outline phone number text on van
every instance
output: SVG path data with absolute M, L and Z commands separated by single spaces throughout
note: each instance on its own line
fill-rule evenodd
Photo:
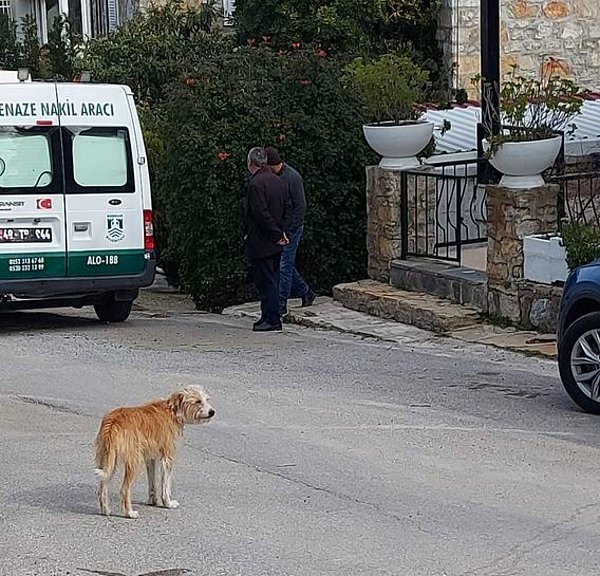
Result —
M 8 272 L 20 272 L 43 271 L 45 268 L 45 261 L 44 257 L 27 257 L 25 258 L 13 258 L 9 259 L 8 264 Z

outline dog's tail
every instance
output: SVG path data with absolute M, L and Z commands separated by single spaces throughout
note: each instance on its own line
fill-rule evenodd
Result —
M 102 469 L 98 468 L 97 468 L 95 469 L 94 470 L 94 474 L 101 480 L 106 480 L 110 477 L 108 472 Z
M 112 441 L 111 427 L 103 422 L 96 439 L 96 456 L 95 458 L 96 468 L 93 472 L 98 476 L 100 480 L 109 480 L 114 473 L 117 462 L 117 452 Z

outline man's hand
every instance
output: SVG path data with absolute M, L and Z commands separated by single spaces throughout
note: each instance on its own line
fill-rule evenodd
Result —
M 276 243 L 281 246 L 285 246 L 289 244 L 289 239 L 285 233 L 284 233 L 283 237 Z

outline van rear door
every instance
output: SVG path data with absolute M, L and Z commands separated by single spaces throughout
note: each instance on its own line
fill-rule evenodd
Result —
M 137 166 L 138 153 L 131 112 L 128 107 L 127 94 L 123 86 L 73 85 L 64 84 L 57 87 L 59 102 L 65 102 L 73 114 L 61 117 L 65 159 L 65 191 L 67 251 L 67 275 L 73 277 L 138 275 L 145 269 L 144 214 L 139 170 Z
M 41 278 L 59 278 L 66 276 L 66 254 L 61 137 L 55 87 L 51 84 L 33 85 L 29 83 L 3 85 L 0 94 L 0 280 L 17 280 Z

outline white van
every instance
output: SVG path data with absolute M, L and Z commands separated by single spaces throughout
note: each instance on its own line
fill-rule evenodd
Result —
M 97 315 L 102 321 L 121 322 L 128 318 L 139 288 L 152 284 L 155 273 L 155 260 L 149 175 L 144 144 L 132 92 L 126 86 L 63 83 L 9 82 L 0 84 L 0 309 L 14 309 L 93 305 Z

